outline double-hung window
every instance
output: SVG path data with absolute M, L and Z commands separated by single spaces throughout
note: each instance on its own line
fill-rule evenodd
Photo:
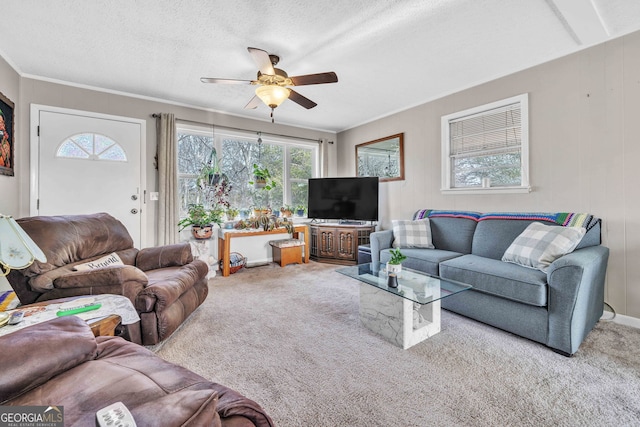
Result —
M 447 115 L 442 117 L 442 191 L 454 193 L 499 192 L 529 192 L 528 159 L 528 95 L 524 94 L 467 110 Z
M 198 187 L 198 177 L 203 166 L 208 163 L 213 149 L 215 150 L 221 172 L 228 180 L 231 185 L 229 200 L 231 207 L 239 210 L 263 207 L 269 207 L 274 211 L 285 205 L 307 207 L 308 180 L 319 175 L 319 150 L 318 143 L 299 139 L 252 132 L 218 128 L 212 131 L 211 127 L 177 124 L 178 149 L 178 166 L 180 214 L 183 218 L 189 205 L 203 202 L 197 199 L 201 193 Z M 259 164 L 262 168 L 267 168 L 276 184 L 275 188 L 269 191 L 254 188 L 249 182 L 253 180 L 253 164 Z

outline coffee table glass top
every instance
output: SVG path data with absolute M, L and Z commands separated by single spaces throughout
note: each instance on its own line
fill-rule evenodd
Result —
M 388 286 L 388 276 L 384 268 L 386 264 L 381 264 L 381 268 L 376 269 L 372 263 L 368 263 L 338 269 L 335 271 L 390 293 L 420 304 L 428 304 L 444 298 L 472 288 L 472 285 L 428 275 L 421 272 L 403 267 L 398 277 L 398 288 L 393 288 Z

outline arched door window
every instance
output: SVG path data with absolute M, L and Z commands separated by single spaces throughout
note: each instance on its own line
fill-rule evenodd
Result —
M 74 135 L 68 138 L 61 143 L 56 153 L 56 157 L 92 160 L 120 161 L 127 162 L 127 156 L 121 145 L 116 142 L 107 136 L 95 133 L 83 133 Z

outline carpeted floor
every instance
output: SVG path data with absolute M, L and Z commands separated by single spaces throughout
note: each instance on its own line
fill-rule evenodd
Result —
M 168 341 L 156 350 L 159 356 L 188 368 L 211 380 L 231 387 L 260 403 L 278 426 L 621 426 L 640 425 L 640 330 L 601 321 L 573 357 L 566 358 L 543 346 L 446 311 L 442 315 L 442 332 L 406 351 L 394 346 L 362 327 L 358 318 L 358 282 L 334 272 L 336 266 L 313 263 L 282 268 L 272 265 L 243 270 L 226 278 L 218 277 L 211 280 L 209 298 Z

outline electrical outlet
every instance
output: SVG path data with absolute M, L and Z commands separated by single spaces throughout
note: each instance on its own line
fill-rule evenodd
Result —
M 151 202 L 152 201 L 158 201 L 159 199 L 159 192 L 150 192 L 149 194 Z

